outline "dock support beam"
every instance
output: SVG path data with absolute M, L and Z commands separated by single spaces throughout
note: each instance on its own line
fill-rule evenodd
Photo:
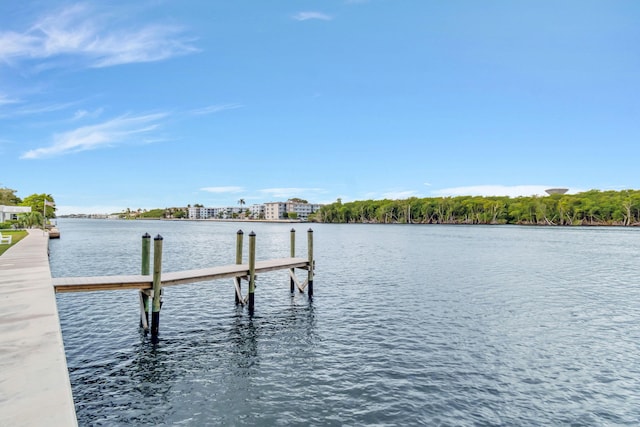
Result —
M 314 270 L 313 247 L 313 231 L 310 227 L 307 232 L 308 240 L 308 260 L 309 264 L 308 277 L 308 297 L 312 299 L 313 293 L 313 284 Z
M 256 235 L 252 230 L 249 235 L 249 279 L 248 310 L 250 315 L 253 315 L 254 311 L 254 306 L 255 298 L 254 300 L 255 290 L 255 264 L 256 258 L 255 254 L 256 242 Z
M 243 232 L 240 228 L 237 233 L 236 250 L 236 264 L 242 264 L 243 240 Z M 238 305 L 242 303 L 241 298 L 241 282 L 242 278 L 239 277 L 234 278 L 235 283 L 235 287 L 234 291 L 235 295 L 235 304 Z
M 151 236 L 146 232 L 142 237 L 142 246 L 141 269 L 141 275 L 150 275 L 150 240 Z M 148 325 L 149 323 L 149 297 L 143 290 L 139 290 L 139 295 L 141 303 L 140 325 L 145 331 L 149 329 Z
M 290 234 L 290 257 L 293 258 L 295 257 L 295 230 L 296 229 L 292 228 Z M 293 278 L 294 273 L 295 269 L 291 268 L 293 269 L 290 269 L 290 292 L 292 297 L 295 291 L 295 282 Z
M 162 258 L 162 252 L 163 238 L 158 234 L 154 239 L 154 252 L 153 275 L 153 291 L 152 314 L 152 326 L 151 328 L 152 342 L 158 342 L 161 301 L 161 280 Z

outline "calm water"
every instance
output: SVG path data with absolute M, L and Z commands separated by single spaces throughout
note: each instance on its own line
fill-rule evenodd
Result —
M 154 345 L 138 330 L 138 293 L 125 291 L 57 295 L 57 300 L 78 418 L 81 425 L 450 425 L 455 426 L 638 425 L 640 413 L 640 229 L 600 228 L 544 228 L 471 226 L 314 225 L 314 253 L 317 261 L 313 302 L 303 293 L 290 297 L 287 272 L 271 272 L 258 277 L 255 316 L 235 307 L 231 279 L 166 288 L 160 326 L 160 344 Z M 164 236 L 164 272 L 226 264 L 234 262 L 236 229 L 256 232 L 258 260 L 289 256 L 289 224 L 75 220 L 59 220 L 62 239 L 50 242 L 52 275 L 139 274 L 141 235 L 147 232 Z M 296 225 L 298 255 L 306 254 L 306 224 Z

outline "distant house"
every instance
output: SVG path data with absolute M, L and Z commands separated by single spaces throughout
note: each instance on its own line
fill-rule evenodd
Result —
M 31 212 L 31 207 L 17 206 L 10 206 L 0 205 L 0 222 L 5 222 L 11 220 L 16 220 L 18 214 Z

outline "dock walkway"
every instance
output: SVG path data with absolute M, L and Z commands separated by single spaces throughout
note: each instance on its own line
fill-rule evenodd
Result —
M 54 278 L 52 282 L 56 293 L 69 292 L 79 292 L 130 289 L 153 289 L 153 275 L 115 275 L 113 276 L 78 277 L 64 277 Z M 250 275 L 250 267 L 247 263 L 192 270 L 162 273 L 161 287 L 197 282 L 229 278 L 245 277 Z M 255 274 L 272 271 L 296 268 L 309 269 L 309 261 L 304 258 L 298 258 L 292 257 L 255 262 Z
M 78 426 L 66 362 L 59 319 L 48 259 L 48 236 L 37 229 L 0 256 L 0 426 Z

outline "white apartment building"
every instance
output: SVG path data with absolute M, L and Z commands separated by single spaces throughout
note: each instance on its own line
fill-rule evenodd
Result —
M 284 213 L 287 212 L 287 204 L 282 202 L 270 202 L 265 204 L 265 220 L 278 220 L 284 218 Z
M 219 208 L 195 207 L 189 207 L 188 210 L 188 219 L 202 219 L 217 218 L 219 213 Z
M 319 210 L 321 205 L 317 204 L 303 203 L 296 202 L 289 200 L 286 204 L 286 211 L 290 213 L 292 212 L 297 214 L 297 218 L 303 221 L 307 220 L 309 215 Z
M 248 208 L 251 214 L 251 217 L 255 219 L 264 218 L 265 216 L 265 205 L 263 204 L 253 204 Z
M 265 204 L 265 219 L 270 220 L 277 220 L 286 218 L 285 214 L 293 213 L 297 214 L 297 220 L 306 221 L 309 215 L 319 210 L 322 205 L 318 204 L 302 203 L 289 200 L 286 202 L 271 202 Z
M 239 215 L 247 210 L 245 208 L 237 207 L 218 207 L 214 208 L 210 207 L 189 207 L 188 210 L 188 219 L 225 219 L 232 218 L 234 214 Z

